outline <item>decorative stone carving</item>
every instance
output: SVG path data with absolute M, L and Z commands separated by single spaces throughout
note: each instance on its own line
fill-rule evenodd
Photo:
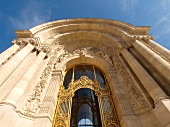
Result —
M 38 46 L 39 45 L 38 38 L 18 38 L 20 39 L 15 39 L 11 42 L 14 44 L 16 44 L 20 46 L 18 49 L 19 50 L 17 50 L 4 61 L 0 64 L 0 67 L 3 65 L 10 59 L 19 51 L 25 46 L 29 43 L 35 46 Z
M 90 47 L 86 47 L 86 48 L 77 49 L 75 50 L 71 53 L 65 52 L 57 58 L 57 63 L 59 63 L 67 57 L 65 56 L 70 56 L 78 54 L 81 55 L 90 54 L 95 55 L 102 58 L 106 61 L 112 66 L 113 66 L 113 63 L 110 57 L 107 53 L 105 53 L 102 51 L 98 49 Z
M 40 45 L 40 43 L 38 38 L 20 38 L 16 39 L 11 43 L 16 44 L 17 44 L 22 47 L 23 47 L 27 44 L 29 43 L 35 46 L 36 47 Z
M 71 52 L 73 53 L 70 53 L 66 51 L 58 57 L 54 66 L 55 69 L 55 65 L 59 63 L 65 59 L 67 58 L 65 57 L 72 56 L 78 54 L 79 55 L 83 55 L 88 54 L 95 55 L 102 58 L 106 61 L 112 66 L 113 66 L 113 63 L 110 57 L 107 53 L 105 53 L 102 51 L 98 49 L 90 47 L 86 47 L 86 48 L 77 49 L 73 51 Z
M 37 84 L 33 90 L 33 91 L 29 99 L 27 99 L 26 103 L 23 108 L 21 113 L 24 115 L 28 116 L 29 117 L 35 117 L 39 112 L 39 108 L 40 110 L 42 100 L 41 95 L 43 91 L 44 90 L 46 85 L 45 85 L 48 78 L 53 68 L 53 66 L 56 61 L 56 56 L 59 50 L 61 50 L 61 48 L 57 48 L 53 53 L 52 56 L 51 56 L 46 68 L 44 70 L 40 78 L 40 80 L 38 84 Z
M 126 88 L 130 98 L 130 103 L 134 112 L 138 115 L 148 112 L 151 110 L 151 106 L 148 101 L 144 96 L 137 86 L 134 84 L 137 84 L 133 78 L 132 78 L 130 73 L 127 69 L 125 65 L 121 59 L 121 58 L 117 56 L 119 55 L 115 55 L 115 60 L 114 58 L 115 64 L 115 66 L 117 70 L 118 70 L 121 75 L 121 79 L 122 78 Z

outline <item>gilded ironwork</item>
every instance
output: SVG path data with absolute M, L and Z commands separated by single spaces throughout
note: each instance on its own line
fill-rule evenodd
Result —
M 58 101 L 53 119 L 53 127 L 70 127 L 71 108 L 72 102 L 72 97 L 74 96 L 74 92 L 82 88 L 88 88 L 95 91 L 95 93 L 98 98 L 99 105 L 102 123 L 102 126 L 105 127 L 120 127 L 119 121 L 117 115 L 112 101 L 111 96 L 108 85 L 106 84 L 104 88 L 101 88 L 99 82 L 95 81 L 93 81 L 86 76 L 83 76 L 79 79 L 75 81 L 71 81 L 69 84 L 69 88 L 67 89 L 66 90 L 62 84 L 60 87 L 60 89 L 58 95 Z

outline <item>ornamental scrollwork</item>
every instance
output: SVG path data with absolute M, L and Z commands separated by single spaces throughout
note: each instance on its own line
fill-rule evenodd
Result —
M 25 45 L 29 43 L 36 47 L 40 45 L 39 38 L 17 38 L 19 39 L 15 39 L 15 40 L 11 42 L 14 44 L 16 44 L 20 46 L 20 47 L 24 47 Z
M 114 127 L 120 127 L 117 115 L 112 101 L 110 93 L 109 88 L 107 85 L 103 88 L 101 88 L 99 82 L 91 80 L 87 76 L 83 76 L 79 79 L 75 81 L 71 81 L 69 84 L 69 88 L 67 89 L 65 89 L 63 85 L 61 85 L 59 91 L 58 96 L 58 100 L 55 114 L 53 118 L 53 127 L 58 127 L 62 125 L 62 126 L 69 127 L 71 113 L 72 97 L 74 96 L 74 92 L 82 88 L 88 88 L 94 90 L 96 95 L 98 98 L 98 99 L 102 122 L 103 127 L 109 127 L 107 126 Z
M 110 55 L 108 55 L 108 53 L 102 51 L 96 48 L 90 47 L 85 47 L 87 48 L 83 48 L 77 49 L 72 51 L 72 53 L 70 53 L 66 51 L 58 57 L 56 62 L 58 62 L 56 64 L 61 62 L 65 59 L 66 59 L 67 56 L 72 56 L 77 54 L 78 55 L 82 55 L 89 54 L 94 55 L 100 57 L 110 64 L 112 67 L 113 65 L 113 63 L 111 59 Z

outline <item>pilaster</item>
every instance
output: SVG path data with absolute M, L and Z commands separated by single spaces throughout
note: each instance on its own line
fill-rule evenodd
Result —
M 4 101 L 5 103 L 9 103 L 9 104 L 14 106 L 15 107 L 21 97 L 24 93 L 29 84 L 33 77 L 35 72 L 36 72 L 37 69 L 41 62 L 44 58 L 46 54 L 44 52 L 40 52 L 34 61 L 27 70 L 15 86 L 10 93 L 6 98 Z
M 41 106 L 39 115 L 38 115 L 33 124 L 33 126 L 37 127 L 37 126 L 41 125 L 41 127 L 47 127 L 52 126 L 52 122 L 53 116 L 55 112 L 57 102 L 57 98 L 58 92 L 60 85 L 62 77 L 62 74 L 60 70 L 55 70 L 52 72 L 52 76 L 48 87 L 44 98 L 43 99 L 42 105 Z M 43 123 L 45 124 L 42 124 Z
M 12 57 L 12 55 L 16 53 L 17 51 L 18 49 L 19 51 L 20 46 L 16 44 L 13 44 L 12 46 L 0 54 L 0 66 L 2 66 L 6 61 Z
M 148 92 L 150 96 L 151 96 L 155 103 L 156 103 L 160 100 L 167 98 L 167 96 L 164 92 L 159 86 L 152 78 L 147 72 L 134 57 L 130 54 L 128 50 L 123 48 L 124 49 L 120 49 L 122 50 L 120 51 L 123 56 L 136 75 L 143 85 Z

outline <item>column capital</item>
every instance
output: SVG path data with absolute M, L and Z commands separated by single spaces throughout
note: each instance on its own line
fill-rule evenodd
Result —
M 133 36 L 128 36 L 128 40 L 130 44 L 135 43 L 136 40 L 141 41 L 154 40 L 154 37 L 151 35 L 136 35 L 138 36 L 131 35 Z
M 51 49 L 50 45 L 40 45 L 42 46 L 38 46 L 36 49 L 39 51 L 43 51 L 42 52 L 46 53 L 47 57 L 48 56 L 50 55 L 52 50 Z
M 124 49 L 128 49 L 130 47 L 128 46 L 124 43 L 120 42 L 118 42 L 117 45 L 117 49 L 120 51 Z
M 11 42 L 14 44 L 16 44 L 22 47 L 23 47 L 27 44 L 29 43 L 36 47 L 40 45 L 40 41 L 38 37 L 34 38 L 36 37 L 32 38 L 21 38 L 15 39 Z
M 151 34 L 150 36 L 145 36 L 140 39 L 146 42 L 148 42 L 150 40 L 154 40 L 154 38 Z

